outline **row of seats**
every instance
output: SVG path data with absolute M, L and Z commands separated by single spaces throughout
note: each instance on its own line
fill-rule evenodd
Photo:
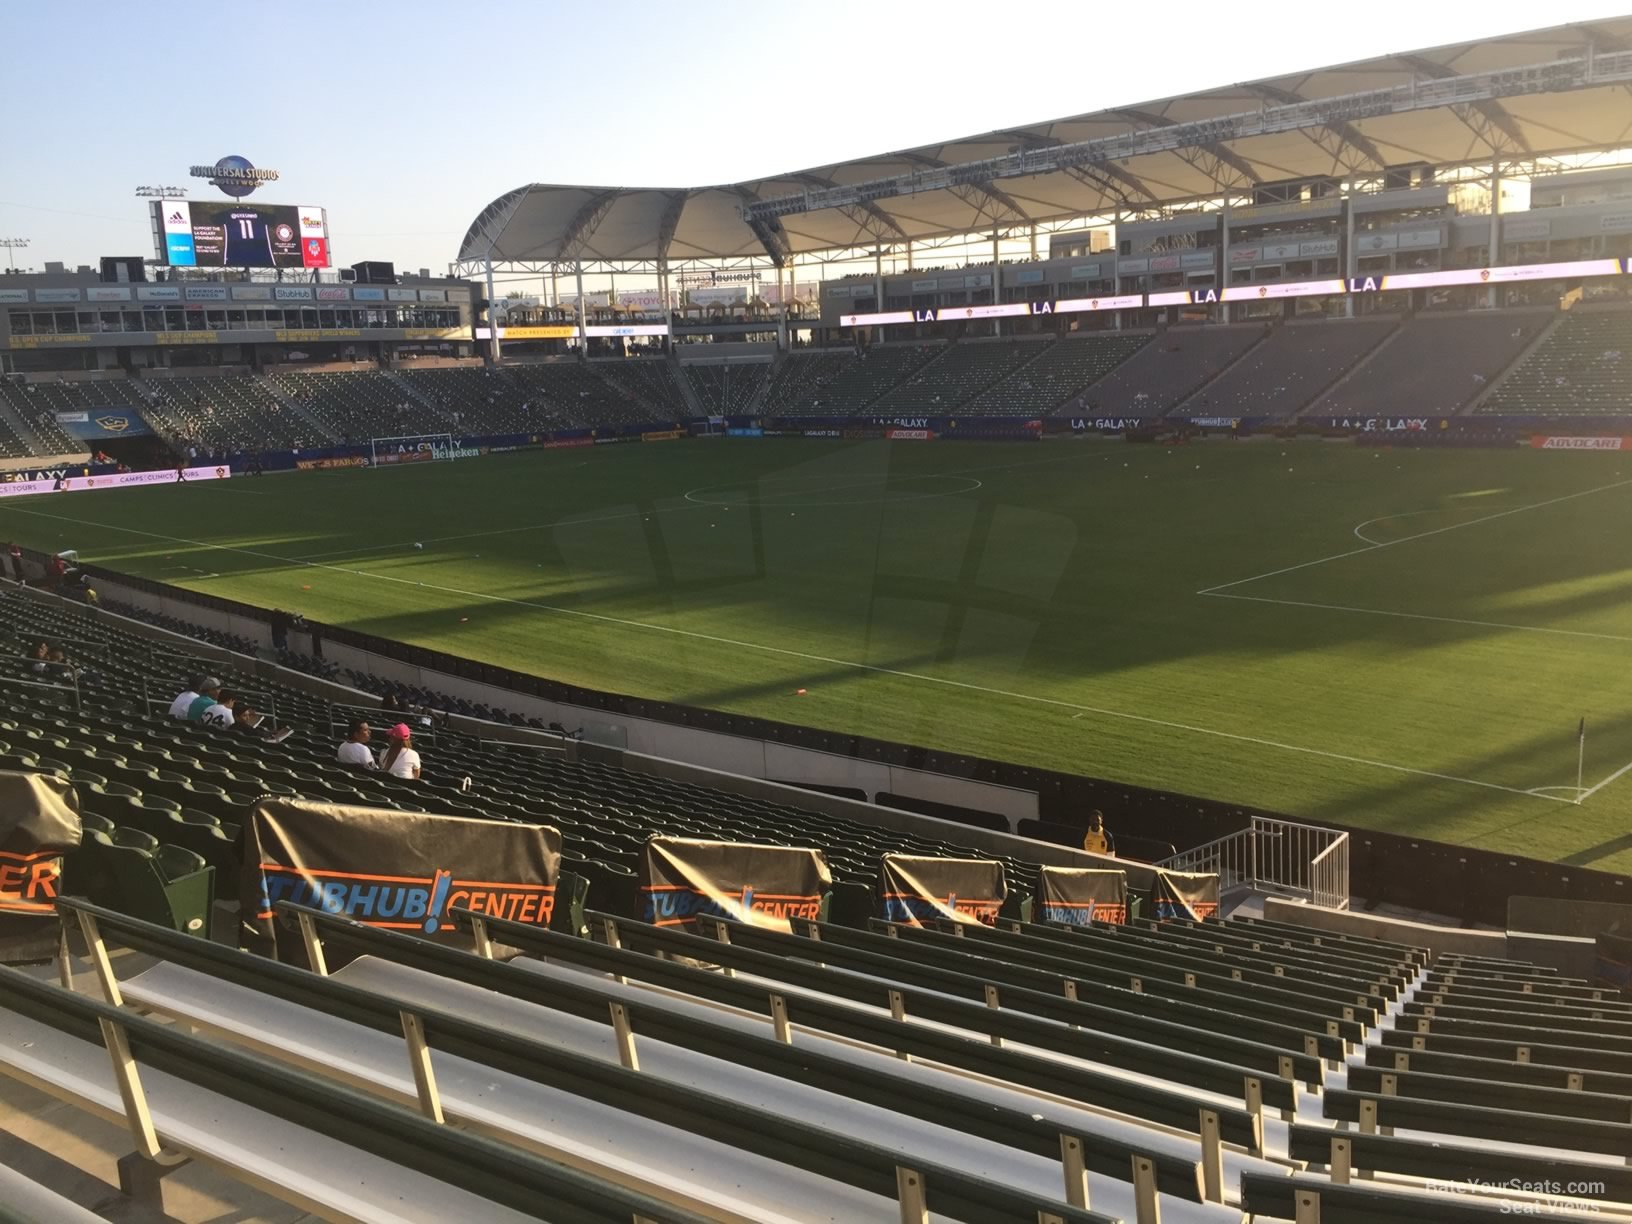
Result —
M 410 392 L 407 387 L 390 374 L 377 371 L 362 371 L 313 374 L 283 371 L 269 377 L 285 398 L 299 404 L 307 415 L 322 423 L 330 439 L 359 444 L 372 438 L 443 433 L 450 431 L 450 418 Z
M 686 364 L 682 368 L 700 406 L 708 416 L 745 416 L 757 395 L 764 386 L 771 367 L 769 362 L 754 363 Z
M 964 341 L 951 346 L 944 356 L 922 368 L 879 399 L 873 407 L 874 411 L 891 414 L 920 413 L 935 415 L 956 411 L 965 403 L 1037 358 L 1045 351 L 1046 341 L 987 341 Z
M 80 454 L 89 449 L 86 443 L 75 438 L 60 426 L 56 414 L 60 412 L 92 412 L 103 408 L 133 406 L 123 383 L 114 381 L 13 383 L 9 380 L 0 380 L 0 396 L 13 410 L 38 441 L 41 454 Z M 33 447 L 0 414 L 0 453 L 9 459 L 33 454 Z
M 1162 416 L 1349 416 L 1380 413 L 1453 414 L 1485 395 L 1479 410 L 1507 414 L 1582 415 L 1623 413 L 1621 354 L 1632 350 L 1632 311 L 1571 311 L 1508 378 L 1501 375 L 1557 317 L 1550 312 L 1516 310 L 1266 325 L 1252 324 L 1176 327 L 1157 333 L 1103 333 L 1062 339 L 883 345 L 868 349 L 794 351 L 773 364 L 687 365 L 681 375 L 668 360 L 548 361 L 492 368 L 458 367 L 312 373 L 283 369 L 265 378 L 223 374 L 73 383 L 0 383 L 0 397 L 40 439 L 25 437 L 0 414 L 0 456 L 16 459 L 37 450 L 83 451 L 57 424 L 56 412 L 138 404 L 164 433 L 209 453 L 298 448 L 398 434 L 539 432 L 676 421 L 691 414 L 676 377 L 684 377 L 707 415 L 743 415 L 759 402 L 768 416 L 902 414 Z
M 791 355 L 784 362 L 823 361 L 822 371 L 806 381 L 800 402 L 788 404 L 767 396 L 766 413 L 774 416 L 797 415 L 846 416 L 862 415 L 872 410 L 876 403 L 893 389 L 913 379 L 925 368 L 948 354 L 951 347 L 945 344 L 915 344 L 911 345 L 883 345 L 853 353 L 829 367 L 824 355 L 807 356 Z M 773 383 L 771 397 L 777 393 Z
M 1399 324 L 1393 316 L 1373 318 L 1287 325 L 1273 330 L 1249 351 L 1178 406 L 1188 416 L 1267 417 L 1293 417 L 1388 337 Z
M 953 840 L 895 833 L 870 824 L 562 756 L 538 748 L 489 742 L 438 725 L 415 731 L 425 769 L 417 782 L 346 770 L 334 761 L 335 744 L 355 714 L 274 680 L 208 660 L 190 660 L 83 609 L 8 592 L 0 600 L 0 624 L 19 654 L 37 638 L 69 640 L 80 674 L 80 709 L 72 709 L 72 689 L 17 688 L 3 716 L 27 732 L 34 760 L 13 767 L 59 769 L 73 780 L 83 773 L 133 788 L 132 800 L 158 797 L 235 826 L 258 794 L 296 794 L 315 799 L 550 823 L 563 830 L 566 854 L 582 875 L 633 913 L 636 868 L 647 836 L 665 831 L 736 840 L 812 839 L 828 855 L 836 880 L 856 890 L 870 888 L 879 855 L 888 851 L 963 856 L 973 851 Z M 194 672 L 209 672 L 295 732 L 279 744 L 168 722 L 163 708 Z M 1034 889 L 1036 864 L 1005 859 L 1010 879 L 1020 892 Z M 380 711 L 380 724 L 401 720 L 399 713 Z
M 1079 337 L 1067 337 L 1049 346 L 1032 361 L 966 403 L 963 410 L 974 415 L 1023 415 L 1077 414 L 1072 407 L 1080 392 L 1110 373 L 1150 341 L 1150 333 L 1100 333 Z
M 147 411 L 161 432 L 210 453 L 294 449 L 315 446 L 324 441 L 318 428 L 309 420 L 282 404 L 273 390 L 258 378 L 239 375 L 206 375 L 156 381 L 144 389 L 148 397 Z
M 1382 414 L 1394 416 L 1450 416 L 1480 397 L 1500 372 L 1510 365 L 1555 317 L 1548 311 L 1485 311 L 1468 313 L 1428 312 L 1410 317 L 1378 351 L 1305 411 L 1307 416 L 1336 418 Z
M 1632 310 L 1575 310 L 1566 314 L 1539 346 L 1478 406 L 1481 412 L 1508 414 L 1562 416 L 1627 415 L 1627 382 L 1632 373 Z
M 77 991 L 0 971 L 0 1074 L 24 1074 L 89 1107 L 114 1072 L 91 1018 L 127 1032 L 144 1080 L 193 1079 L 207 1094 L 190 1100 L 214 1125 L 188 1129 L 161 1092 L 155 1124 L 222 1169 L 246 1169 L 233 1145 L 244 1104 L 255 1108 L 259 1135 L 309 1203 L 371 1202 L 385 1160 L 392 1184 L 424 1196 L 417 1219 L 454 1209 L 467 1218 L 504 1219 L 509 1189 L 487 1144 L 514 1155 L 510 1178 L 541 1176 L 525 1155 L 570 1153 L 580 1175 L 647 1196 L 645 1218 L 798 1221 L 940 1219 L 1215 1224 L 1243 1218 L 1493 1223 L 1516 1215 L 1558 1220 L 1625 1215 L 1632 1204 L 1624 1036 L 1632 1005 L 1535 966 L 1470 958 L 1263 920 L 925 927 L 874 921 L 861 928 L 795 919 L 789 932 L 699 918 L 691 931 L 588 908 L 578 922 L 539 927 L 481 915 L 484 940 L 472 940 L 474 914 L 455 910 L 453 938 L 435 942 L 278 902 L 279 921 L 300 919 L 328 971 L 231 951 L 83 901 L 61 903 L 72 934 L 144 954 L 109 993 L 76 954 L 62 969 Z M 1541 1035 L 1486 1059 L 1435 1051 L 1441 1028 L 1490 1023 L 1449 1013 L 1488 1003 Z M 427 1126 L 457 1158 L 414 1159 Z M 1553 1063 L 1545 1035 L 1568 1035 L 1570 1063 Z M 488 940 L 520 955 L 503 962 L 483 954 Z M 382 1136 L 362 1154 L 353 1147 L 371 1127 Z M 254 1091 L 285 1076 L 287 1092 Z

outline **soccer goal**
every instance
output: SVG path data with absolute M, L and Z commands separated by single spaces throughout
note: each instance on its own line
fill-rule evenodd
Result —
M 466 456 L 467 452 L 454 448 L 452 434 L 442 433 L 375 438 L 370 440 L 370 463 L 375 467 L 400 464 L 435 461 L 449 461 Z

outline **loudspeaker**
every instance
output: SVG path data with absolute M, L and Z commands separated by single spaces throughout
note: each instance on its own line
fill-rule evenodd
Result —
M 357 283 L 364 284 L 392 284 L 397 283 L 393 264 L 389 262 L 367 261 L 353 265 Z
M 121 283 L 142 282 L 146 280 L 145 263 L 142 257 L 111 257 L 103 256 L 100 261 L 100 281 L 107 283 Z

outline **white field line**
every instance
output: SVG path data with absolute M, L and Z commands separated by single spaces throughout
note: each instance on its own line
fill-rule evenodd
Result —
M 1212 594 L 1237 586 L 1327 563 L 1333 561 L 1394 546 L 1564 502 L 1597 493 L 1632 485 L 1632 480 L 1624 480 L 1497 512 L 1477 518 L 1380 543 L 1376 543 L 1257 575 L 1217 585 L 1195 592 L 1202 595 Z
M 1632 770 L 1632 763 L 1631 761 L 1595 785 L 1580 794 L 1576 802 L 1583 802 L 1611 783 L 1617 780 Z
M 364 577 L 499 604 L 529 608 L 570 617 L 665 634 L 875 674 L 886 675 L 949 688 L 1158 727 L 1415 776 L 1562 803 L 1571 801 L 1514 787 L 1335 752 L 1117 710 L 1022 693 L 908 671 L 878 666 L 645 622 L 386 575 L 306 562 L 307 566 L 347 576 Z M 229 552 L 287 564 L 290 559 L 259 551 L 220 545 L 111 524 L 98 523 L 16 506 L 6 507 L 22 513 L 218 551 Z
M 1398 518 L 1419 516 L 1433 513 L 1437 510 L 1430 509 L 1380 516 L 1360 523 L 1352 530 L 1355 536 L 1368 544 L 1375 545 L 1382 545 L 1384 541 L 1375 540 L 1363 533 L 1362 529 L 1374 523 L 1393 520 Z
M 1632 636 L 1628 636 L 1537 626 L 1524 625 L 1368 608 L 1209 591 L 1197 593 L 1210 597 L 1314 609 L 1480 627 L 1632 643 Z

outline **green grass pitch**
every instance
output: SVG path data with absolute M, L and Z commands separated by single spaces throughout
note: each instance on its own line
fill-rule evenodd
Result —
M 36 548 L 77 547 L 87 561 L 570 682 L 1162 787 L 1328 820 L 1629 872 L 1632 868 L 1632 725 L 1632 459 L 1612 454 L 1377 449 L 1332 443 L 1218 442 L 1171 448 L 1069 440 L 1033 445 L 727 439 L 587 448 L 369 471 L 317 472 L 217 483 L 0 502 L 0 532 Z M 1577 722 L 1587 718 L 1584 802 L 1576 800 Z

